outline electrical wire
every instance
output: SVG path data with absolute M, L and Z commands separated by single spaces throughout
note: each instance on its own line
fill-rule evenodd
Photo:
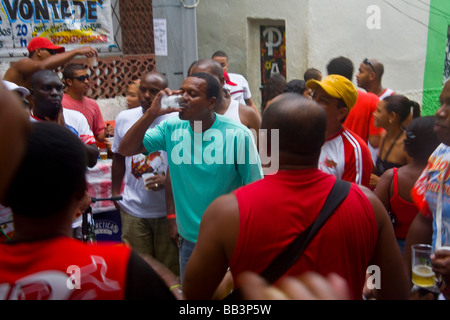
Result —
M 390 3 L 385 0 L 381 0 L 385 3 L 403 15 L 411 19 L 425 27 L 429 29 L 427 30 L 431 30 L 446 38 L 447 38 L 447 34 L 445 34 L 440 31 L 433 28 L 419 20 L 415 18 L 410 16 L 399 9 Z
M 415 0 L 427 6 L 429 6 L 430 10 L 432 9 L 433 10 L 442 14 L 441 16 L 447 18 L 449 18 L 450 16 L 447 12 L 441 10 L 431 5 L 431 3 L 429 4 L 421 0 Z M 434 14 L 436 13 L 431 12 Z
M 430 5 L 429 6 L 425 3 L 421 1 L 418 2 L 421 3 L 426 6 L 428 7 L 426 8 L 420 7 L 416 5 L 405 0 L 403 0 L 401 1 L 405 3 L 408 5 L 416 8 L 431 14 L 441 17 L 445 19 L 449 19 L 450 17 L 448 14 L 435 8 Z M 434 10 L 440 13 L 440 14 L 431 11 Z M 418 0 L 414 0 L 416 1 Z

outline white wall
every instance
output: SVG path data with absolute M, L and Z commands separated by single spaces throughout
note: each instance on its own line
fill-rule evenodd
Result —
M 428 25 L 428 7 L 414 0 L 414 6 L 401 0 L 390 0 L 391 6 L 382 1 L 366 0 L 353 1 L 349 0 L 317 0 L 310 3 L 310 56 L 309 64 L 325 71 L 327 62 L 331 58 L 341 55 L 347 56 L 353 61 L 357 69 L 364 58 L 372 58 L 380 60 L 384 65 L 385 71 L 383 78 L 383 86 L 391 88 L 402 93 L 413 91 L 422 90 L 425 66 Z M 380 10 L 380 29 L 369 29 L 366 25 L 372 14 L 366 12 L 370 5 L 376 5 Z M 393 8 L 401 10 L 403 14 Z
M 105 121 L 114 120 L 118 114 L 119 113 L 127 108 L 126 100 L 125 97 L 119 96 L 118 97 L 109 99 L 98 99 L 96 100 L 98 104 L 103 117 Z
M 257 106 L 261 102 L 259 90 L 260 83 L 259 40 L 258 23 L 270 20 L 285 21 L 287 44 L 286 52 L 287 62 L 287 79 L 302 78 L 304 71 L 309 67 L 319 68 L 326 75 L 326 65 L 330 59 L 342 55 L 351 59 L 355 66 L 355 75 L 362 60 L 367 57 L 379 59 L 385 66 L 383 85 L 410 96 L 421 103 L 421 94 L 425 64 L 428 24 L 429 0 L 417 1 L 389 0 L 389 4 L 381 0 L 285 0 L 281 1 L 263 0 L 201 0 L 197 8 L 198 53 L 200 59 L 209 58 L 214 51 L 221 49 L 227 52 L 230 58 L 230 71 L 240 73 L 247 77 Z M 380 29 L 368 29 L 367 23 L 373 15 L 366 10 L 372 5 L 378 6 L 380 15 Z
M 419 102 L 421 98 L 426 53 L 429 0 L 417 1 L 389 0 L 389 4 L 381 0 L 285 0 L 281 1 L 265 0 L 200 0 L 197 10 L 198 55 L 199 59 L 209 58 L 218 49 L 228 52 L 230 60 L 230 72 L 240 73 L 247 77 L 256 105 L 261 105 L 260 86 L 259 26 L 270 23 L 284 23 L 286 27 L 287 80 L 301 78 L 308 67 L 316 67 L 326 74 L 326 65 L 330 59 L 342 55 L 352 59 L 355 65 L 355 75 L 361 61 L 366 57 L 379 59 L 385 66 L 383 85 L 405 94 Z M 98 101 L 107 121 L 125 107 L 121 98 Z M 366 11 L 373 4 L 380 9 L 380 29 L 370 30 L 367 26 L 367 22 L 371 15 Z M 0 74 L 3 75 L 10 63 L 0 63 Z
M 309 0 L 285 0 L 281 1 L 259 0 L 229 0 L 225 1 L 211 0 L 201 0 L 197 8 L 198 59 L 210 58 L 215 51 L 220 50 L 227 52 L 229 59 L 229 71 L 243 74 L 247 78 L 255 103 L 259 107 L 261 103 L 260 90 L 261 81 L 260 70 L 260 57 L 259 26 L 264 25 L 284 22 L 288 41 L 286 45 L 287 67 L 287 78 L 296 78 L 306 70 L 307 44 L 307 12 Z

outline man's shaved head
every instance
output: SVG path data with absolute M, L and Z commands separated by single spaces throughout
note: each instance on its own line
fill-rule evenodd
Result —
M 212 75 L 218 78 L 219 84 L 220 82 L 222 86 L 224 82 L 224 78 L 222 66 L 216 61 L 212 59 L 204 59 L 206 60 L 201 60 L 197 62 L 191 67 L 190 72 L 193 73 L 204 72 Z
M 262 119 L 261 129 L 267 129 L 270 137 L 270 130 L 275 129 L 279 129 L 279 151 L 304 156 L 316 156 L 320 155 L 321 148 L 325 140 L 326 122 L 326 115 L 324 110 L 320 105 L 313 101 L 295 93 L 283 93 L 275 98 L 268 108 L 264 112 Z

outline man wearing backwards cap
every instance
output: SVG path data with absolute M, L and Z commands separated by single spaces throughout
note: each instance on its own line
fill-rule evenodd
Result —
M 30 80 L 33 73 L 39 70 L 45 69 L 54 70 L 63 65 L 75 57 L 80 56 L 92 57 L 98 55 L 97 51 L 93 48 L 89 46 L 82 47 L 66 52 L 64 47 L 55 45 L 48 39 L 44 37 L 34 37 L 29 43 L 27 47 L 29 54 L 28 58 L 24 58 L 11 65 L 9 69 L 6 72 L 3 79 L 14 83 L 25 88 L 30 89 Z
M 22 99 L 26 99 L 26 98 L 30 93 L 31 92 L 27 89 L 12 82 L 5 80 L 2 81 L 2 82 L 9 91 L 13 91 L 18 93 L 18 96 Z
M 369 182 L 373 164 L 368 146 L 360 137 L 346 128 L 343 123 L 352 107 L 355 105 L 357 98 L 357 91 L 353 84 L 345 77 L 338 75 L 328 75 L 322 81 L 312 80 L 307 81 L 306 87 L 313 90 L 313 99 L 323 107 L 327 115 L 326 141 L 322 148 L 319 163 L 319 168 L 323 171 L 335 175 L 337 178 L 363 185 L 369 188 Z
M 10 91 L 15 92 L 17 96 L 18 96 L 26 110 L 29 111 L 28 107 L 29 103 L 27 99 L 27 98 L 30 94 L 29 90 L 14 83 L 9 81 L 3 80 L 2 81 L 4 86 Z

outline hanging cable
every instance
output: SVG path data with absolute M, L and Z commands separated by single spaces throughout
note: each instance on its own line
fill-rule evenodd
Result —
M 437 30 L 433 28 L 419 20 L 405 13 L 398 8 L 393 5 L 385 0 L 381 0 L 385 3 L 403 15 L 427 28 L 429 29 L 427 30 L 431 30 L 439 34 L 440 36 L 447 37 L 447 34 L 442 33 L 440 30 Z

